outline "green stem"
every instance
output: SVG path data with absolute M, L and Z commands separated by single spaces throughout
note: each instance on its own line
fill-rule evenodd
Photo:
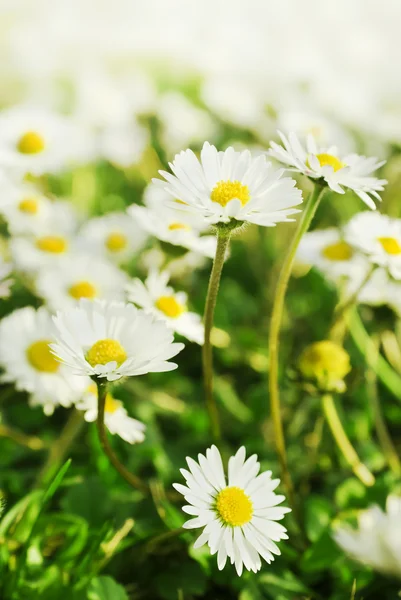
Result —
M 97 423 L 98 436 L 103 450 L 110 462 L 119 474 L 134 488 L 144 493 L 148 493 L 149 491 L 148 487 L 136 476 L 129 471 L 119 460 L 117 456 L 114 452 L 109 442 L 104 421 L 105 411 L 105 407 L 107 392 L 107 384 L 97 382 L 98 396 L 98 411 L 96 425 Z
M 73 409 L 70 413 L 69 417 L 61 432 L 59 437 L 54 441 L 50 448 L 48 458 L 38 476 L 37 481 L 37 485 L 40 486 L 48 483 L 55 474 L 61 465 L 65 460 L 72 446 L 81 432 L 84 424 L 83 413 L 75 409 Z
M 309 227 L 326 188 L 316 184 L 309 197 L 296 229 L 282 266 L 275 292 L 271 320 L 269 340 L 269 377 L 270 407 L 274 430 L 276 448 L 280 463 L 284 484 L 287 491 L 289 501 L 294 507 L 294 497 L 292 481 L 288 470 L 286 449 L 282 421 L 278 381 L 279 375 L 279 339 L 285 296 L 297 250 L 302 237 Z
M 230 232 L 218 230 L 217 235 L 217 244 L 216 253 L 210 277 L 205 305 L 204 318 L 204 343 L 202 349 L 202 355 L 203 373 L 206 403 L 211 425 L 213 437 L 215 441 L 219 441 L 221 436 L 219 416 L 217 406 L 213 394 L 213 360 L 211 340 L 211 332 L 213 325 L 214 315 L 218 291 L 226 252 L 229 245 L 230 237 Z
M 377 436 L 387 462 L 390 468 L 396 476 L 401 476 L 401 463 L 394 446 L 385 421 L 378 395 L 377 384 L 377 376 L 374 367 L 379 356 L 380 341 L 377 336 L 373 340 L 373 343 L 375 352 L 373 354 L 373 345 L 371 355 L 368 360 L 370 367 L 367 373 L 367 388 L 373 414 Z
M 365 486 L 372 486 L 375 482 L 375 478 L 369 470 L 360 460 L 357 454 L 345 432 L 338 414 L 333 398 L 332 394 L 325 394 L 322 398 L 323 410 L 328 424 L 339 449 L 355 474 Z
M 36 436 L 28 435 L 4 424 L 0 424 L 0 437 L 4 437 L 8 438 L 12 440 L 18 444 L 26 447 L 32 450 L 37 451 L 42 450 L 47 448 L 46 444 L 43 440 Z
M 368 363 L 375 372 L 378 378 L 397 399 L 401 401 L 401 377 L 388 363 L 381 355 L 378 355 L 373 364 L 369 363 L 370 357 L 375 355 L 374 343 L 366 330 L 357 310 L 353 310 L 348 325 L 351 336 L 356 346 L 360 352 L 366 359 Z

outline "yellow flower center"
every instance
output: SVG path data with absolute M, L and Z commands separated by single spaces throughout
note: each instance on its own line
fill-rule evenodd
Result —
M 316 380 L 319 385 L 325 389 L 329 389 L 343 379 L 351 370 L 350 358 L 347 352 L 339 345 L 329 340 L 325 340 L 313 343 L 304 349 L 299 359 L 298 366 L 301 373 L 306 379 Z
M 20 137 L 17 143 L 17 149 L 20 153 L 25 154 L 37 154 L 41 152 L 45 149 L 45 142 L 42 136 L 38 133 L 34 131 L 28 131 Z
M 234 486 L 223 489 L 218 495 L 216 499 L 216 510 L 223 523 L 232 527 L 243 526 L 251 520 L 253 515 L 253 505 L 250 499 L 241 488 Z
M 44 236 L 36 240 L 36 247 L 42 251 L 51 253 L 55 254 L 59 254 L 63 253 L 67 250 L 68 246 L 67 241 L 63 237 L 59 236 Z
M 96 297 L 96 289 L 90 282 L 86 281 L 80 281 L 70 287 L 68 291 L 69 295 L 78 300 L 82 298 L 92 299 Z
M 111 394 L 107 393 L 105 401 L 105 412 L 109 414 L 113 414 L 121 405 L 121 402 L 113 398 Z
M 250 194 L 248 186 L 242 184 L 238 181 L 225 181 L 221 180 L 216 184 L 211 193 L 211 200 L 219 204 L 224 207 L 233 199 L 239 199 L 243 207 L 250 199 Z
M 395 238 L 389 237 L 379 237 L 378 240 L 381 244 L 384 250 L 387 254 L 393 255 L 397 255 L 401 254 L 401 247 L 399 243 Z
M 51 340 L 40 340 L 33 343 L 27 348 L 26 353 L 28 360 L 32 367 L 41 372 L 54 373 L 58 371 L 60 364 L 52 353 L 49 347 Z
M 18 207 L 20 211 L 29 214 L 35 214 L 38 212 L 39 206 L 38 201 L 34 198 L 24 198 L 19 202 Z
M 127 237 L 120 232 L 113 232 L 108 235 L 106 239 L 105 244 L 109 251 L 114 252 L 118 252 L 126 248 L 127 244 Z
M 347 261 L 351 259 L 353 255 L 353 250 L 351 246 L 347 242 L 343 241 L 339 241 L 325 247 L 322 251 L 322 255 L 326 258 L 333 261 Z
M 155 303 L 156 307 L 161 311 L 167 316 L 171 318 L 177 318 L 186 311 L 186 307 L 177 301 L 174 296 L 161 296 Z
M 171 223 L 168 227 L 169 230 L 188 230 L 192 229 L 187 225 L 179 222 L 173 222 L 175 223 Z
M 96 342 L 87 352 L 86 359 L 92 367 L 96 367 L 96 365 L 105 365 L 110 362 L 115 361 L 119 367 L 127 358 L 126 352 L 121 344 L 117 340 L 109 339 L 103 339 Z
M 331 166 L 335 172 L 341 169 L 346 166 L 342 161 L 335 156 L 325 153 L 321 153 L 316 155 L 316 156 L 319 161 L 321 167 L 327 166 Z

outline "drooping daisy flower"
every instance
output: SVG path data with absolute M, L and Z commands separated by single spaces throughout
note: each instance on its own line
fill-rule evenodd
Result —
M 340 194 L 346 193 L 344 188 L 352 189 L 372 210 L 376 208 L 371 196 L 377 200 L 381 200 L 378 192 L 382 191 L 387 181 L 372 176 L 373 172 L 383 165 L 385 161 L 379 161 L 375 158 L 362 156 L 356 154 L 340 155 L 336 147 L 332 146 L 327 148 L 318 147 L 312 134 L 307 136 L 305 148 L 300 142 L 295 133 L 290 133 L 288 138 L 278 131 L 282 142 L 282 146 L 272 141 L 269 154 L 292 170 L 303 174 L 313 179 L 321 179 L 334 191 Z
M 165 323 L 136 309 L 133 305 L 115 302 L 81 299 L 76 307 L 57 314 L 54 319 L 57 331 L 57 342 L 51 346 L 54 353 L 60 360 L 71 368 L 75 374 L 104 378 L 111 382 L 125 376 L 140 375 L 151 372 L 164 372 L 177 368 L 176 364 L 168 361 L 182 350 L 184 345 L 180 343 L 173 343 L 173 335 Z
M 401 219 L 396 219 L 377 213 L 362 212 L 357 214 L 349 221 L 344 230 L 345 238 L 350 245 L 362 252 L 366 255 L 371 263 L 378 265 L 388 270 L 389 274 L 395 279 L 401 279 Z
M 105 424 L 110 433 L 119 435 L 123 440 L 131 444 L 142 442 L 145 438 L 145 433 L 146 426 L 141 422 L 129 416 L 121 401 L 114 398 L 108 391 L 105 401 L 105 416 L 104 418 Z M 87 389 L 82 398 L 76 403 L 76 407 L 80 410 L 85 411 L 84 419 L 88 422 L 92 422 L 96 421 L 98 412 L 97 407 L 97 386 L 93 382 Z
M 275 542 L 288 538 L 285 527 L 278 523 L 290 509 L 278 506 L 286 497 L 273 493 L 279 483 L 278 479 L 272 480 L 270 470 L 259 475 L 260 465 L 255 454 L 246 460 L 246 450 L 243 446 L 228 461 L 228 481 L 225 475 L 221 456 L 215 445 L 206 451 L 206 456 L 198 455 L 198 463 L 187 456 L 188 470 L 180 469 L 187 485 L 174 484 L 175 489 L 184 496 L 188 503 L 182 510 L 194 517 L 185 523 L 184 527 L 188 529 L 203 527 L 204 530 L 193 546 L 196 548 L 208 543 L 212 555 L 217 554 L 218 569 L 223 569 L 228 558 L 235 566 L 238 576 L 242 574 L 243 567 L 256 573 L 261 567 L 261 557 L 268 563 L 273 562 L 275 554 L 279 556 L 280 550 Z
M 14 281 L 9 277 L 13 269 L 12 265 L 10 263 L 4 262 L 0 256 L 0 298 L 7 298 L 10 294 L 10 288 Z
M 133 218 L 124 213 L 110 213 L 104 216 L 93 218 L 81 229 L 79 237 L 83 249 L 101 257 L 107 258 L 115 262 L 120 263 L 128 260 L 134 256 L 143 246 L 147 237 L 142 229 L 137 224 Z
M 0 363 L 4 370 L 1 381 L 14 382 L 18 390 L 26 391 L 31 395 L 30 400 L 31 405 L 42 405 L 46 414 L 51 414 L 56 406 L 60 405 L 67 407 L 80 398 L 85 389 L 85 383 L 82 378 L 74 376 L 68 368 L 58 362 L 50 350 L 50 344 L 55 341 L 55 329 L 50 315 L 43 307 L 36 311 L 31 306 L 16 310 L 0 322 Z
M 183 292 L 175 292 L 172 287 L 167 285 L 170 277 L 170 273 L 151 270 L 144 284 L 140 279 L 135 279 L 126 287 L 128 300 L 132 302 L 147 312 L 165 321 L 168 326 L 174 331 L 190 340 L 199 344 L 203 344 L 204 334 L 204 329 L 199 315 L 195 313 L 188 311 L 187 304 L 187 294 Z
M 53 112 L 25 106 L 18 106 L 2 112 L 0 116 L 0 165 L 5 168 L 14 170 L 18 172 L 39 175 L 46 173 L 53 173 L 91 157 L 92 151 L 90 139 L 85 136 L 84 131 L 69 119 Z
M 113 300 L 119 301 L 124 299 L 124 289 L 127 282 L 127 277 L 124 272 L 109 262 L 86 254 L 74 254 L 61 261 L 57 266 L 40 269 L 36 281 L 36 291 L 46 302 L 49 307 L 55 311 L 74 307 L 81 298 Z
M 294 207 L 302 202 L 301 192 L 295 186 L 294 179 L 282 178 L 283 170 L 274 170 L 263 155 L 253 158 L 248 150 L 237 152 L 231 147 L 222 153 L 206 141 L 202 149 L 200 162 L 190 149 L 176 155 L 170 167 L 174 175 L 164 171 L 159 172 L 167 181 L 153 180 L 162 187 L 175 199 L 181 201 L 180 209 L 198 215 L 200 219 L 210 224 L 228 223 L 233 220 L 241 223 L 249 222 L 265 226 L 273 226 L 280 222 L 290 221 L 289 216 L 299 212 Z
M 387 500 L 385 513 L 379 506 L 372 506 L 367 510 L 360 513 L 358 520 L 359 529 L 355 530 L 348 527 L 338 527 L 335 533 L 334 537 L 338 545 L 355 560 L 385 574 L 401 578 L 401 497 L 390 495 Z
M 317 230 L 304 234 L 299 245 L 296 257 L 299 262 L 315 267 L 330 280 L 336 282 L 340 279 L 345 278 L 355 278 L 362 282 L 370 269 L 369 261 L 349 243 L 345 241 L 342 232 L 336 228 L 329 228 L 322 230 Z
M 165 190 L 151 184 L 146 190 L 144 197 L 146 207 L 134 205 L 128 208 L 128 212 L 144 231 L 164 242 L 177 246 L 181 246 L 199 254 L 210 257 L 214 257 L 216 250 L 216 241 L 215 236 L 209 235 L 200 236 L 209 226 L 198 219 L 188 212 L 184 212 L 179 208 L 180 204 L 171 206 L 171 197 Z

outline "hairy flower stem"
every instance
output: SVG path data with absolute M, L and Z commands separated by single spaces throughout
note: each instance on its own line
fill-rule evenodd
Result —
M 339 449 L 355 474 L 365 486 L 369 487 L 375 484 L 375 478 L 369 470 L 360 460 L 357 454 L 345 432 L 338 414 L 333 398 L 332 394 L 325 394 L 322 398 L 323 410 L 328 424 Z
M 308 230 L 326 188 L 316 183 L 308 199 L 283 263 L 275 292 L 271 319 L 269 341 L 269 376 L 270 408 L 274 429 L 275 443 L 280 463 L 284 483 L 290 504 L 294 507 L 294 497 L 292 481 L 288 469 L 286 448 L 282 422 L 278 380 L 279 376 L 279 337 L 284 306 L 285 296 L 297 250 L 302 237 Z
M 117 456 L 114 452 L 109 442 L 104 422 L 106 395 L 107 397 L 107 384 L 97 382 L 98 398 L 98 410 L 97 421 L 96 421 L 99 439 L 103 450 L 110 462 L 119 474 L 134 488 L 144 493 L 148 493 L 149 490 L 146 484 L 142 482 L 140 478 L 129 472 L 123 464 L 119 460 Z
M 222 230 L 218 229 L 217 236 L 217 246 L 209 283 L 205 305 L 204 318 L 205 337 L 202 349 L 202 354 L 203 374 L 206 402 L 208 412 L 211 425 L 213 438 L 217 443 L 221 438 L 221 434 L 219 416 L 217 406 L 213 394 L 213 360 L 211 340 L 211 332 L 213 325 L 214 315 L 218 291 L 226 252 L 229 245 L 230 237 L 230 232 L 226 230 Z

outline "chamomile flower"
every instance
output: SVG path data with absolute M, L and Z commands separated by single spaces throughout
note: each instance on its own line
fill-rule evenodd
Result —
M 146 207 L 134 205 L 128 208 L 128 212 L 146 232 L 164 242 L 177 246 L 181 246 L 204 256 L 214 257 L 216 250 L 216 240 L 214 235 L 200 235 L 208 229 L 208 225 L 202 222 L 191 214 L 179 209 L 179 203 L 171 206 L 171 197 L 165 190 L 151 184 L 146 190 L 144 197 Z
M 265 226 L 273 226 L 280 222 L 290 221 L 289 217 L 299 211 L 293 207 L 302 203 L 302 195 L 291 178 L 282 178 L 283 170 L 274 170 L 263 154 L 253 158 L 248 150 L 237 152 L 231 147 L 222 153 L 206 141 L 202 147 L 200 162 L 190 149 L 176 155 L 174 161 L 170 165 L 173 175 L 165 171 L 159 171 L 166 181 L 154 180 L 156 184 L 162 186 L 174 200 L 180 200 L 179 207 L 183 213 L 187 212 L 197 215 L 199 219 L 209 224 L 237 222 L 241 223 L 248 222 Z
M 373 306 L 387 306 L 393 310 L 398 316 L 401 316 L 401 281 L 392 279 L 386 269 L 380 268 L 376 268 L 364 286 L 359 290 L 358 297 L 358 303 Z
M 46 414 L 51 414 L 56 406 L 60 405 L 67 407 L 80 398 L 85 389 L 83 378 L 72 375 L 69 369 L 57 361 L 50 349 L 50 344 L 55 341 L 55 330 L 51 316 L 44 307 L 36 311 L 31 306 L 16 310 L 0 322 L 0 363 L 4 370 L 1 381 L 14 382 L 18 390 L 27 391 L 30 395 L 30 404 L 35 405 L 42 405 Z
M 394 279 L 401 280 L 401 220 L 392 218 L 382 214 L 376 213 L 362 212 L 354 216 L 348 223 L 344 230 L 345 238 L 349 244 L 366 255 L 371 263 L 378 265 L 388 270 L 389 273 Z
M 140 375 L 151 372 L 162 372 L 176 369 L 177 365 L 168 361 L 182 350 L 184 345 L 180 343 L 173 343 L 173 335 L 164 322 L 156 319 L 131 305 L 115 302 L 81 299 L 76 307 L 57 314 L 54 319 L 57 331 L 57 341 L 51 347 L 56 357 L 63 363 L 69 366 L 75 374 L 104 378 L 111 382 L 125 376 Z
M 261 467 L 255 454 L 246 460 L 246 451 L 243 446 L 228 461 L 228 480 L 226 478 L 220 453 L 215 445 L 206 451 L 206 456 L 198 454 L 198 463 L 187 456 L 188 470 L 180 469 L 187 485 L 174 484 L 175 489 L 184 496 L 189 505 L 183 507 L 183 511 L 194 517 L 183 525 L 188 529 L 203 527 L 203 532 L 194 544 L 195 549 L 208 543 L 212 555 L 217 554 L 218 569 L 223 569 L 228 558 L 235 567 L 238 575 L 242 575 L 243 567 L 256 573 L 261 567 L 261 557 L 268 563 L 273 562 L 275 554 L 279 556 L 280 550 L 275 542 L 288 538 L 285 527 L 278 523 L 290 509 L 277 506 L 284 501 L 286 497 L 273 493 L 280 481 L 271 477 L 271 470 L 258 475 Z
M 369 261 L 349 243 L 345 241 L 341 231 L 335 227 L 322 230 L 316 230 L 305 234 L 302 238 L 297 251 L 297 260 L 302 263 L 315 267 L 330 280 L 336 282 L 340 279 L 345 278 L 356 278 L 361 281 L 367 274 L 370 268 Z
M 390 495 L 387 499 L 385 512 L 378 506 L 373 506 L 359 514 L 357 530 L 344 526 L 337 528 L 334 537 L 338 545 L 355 560 L 385 574 L 401 578 L 401 497 Z
M 54 173 L 85 159 L 91 157 L 90 142 L 81 129 L 67 118 L 49 111 L 25 106 L 18 106 L 2 112 L 0 116 L 0 166 L 23 173 L 29 173 L 37 176 L 46 173 Z
M 105 401 L 104 423 L 111 434 L 117 434 L 125 441 L 131 444 L 143 442 L 145 438 L 145 433 L 146 426 L 141 422 L 129 416 L 121 401 L 114 398 L 108 391 Z M 85 412 L 84 417 L 87 422 L 92 422 L 96 421 L 98 413 L 97 404 L 98 400 L 97 395 L 97 386 L 93 382 L 87 389 L 82 397 L 76 404 L 76 408 Z
M 133 257 L 143 246 L 146 240 L 146 235 L 133 218 L 126 214 L 115 212 L 91 219 L 81 230 L 79 237 L 82 248 L 98 256 L 112 260 L 114 262 L 121 263 L 126 261 Z
M 139 162 L 149 142 L 149 137 L 148 132 L 145 128 L 134 122 L 128 122 L 130 123 L 106 128 L 98 134 L 99 152 L 100 156 L 116 166 L 122 168 L 127 168 Z
M 379 161 L 375 158 L 362 156 L 355 154 L 340 155 L 336 147 L 318 147 L 312 134 L 307 136 L 305 148 L 300 142 L 295 133 L 290 133 L 288 138 L 278 131 L 283 145 L 272 142 L 269 154 L 280 162 L 287 166 L 289 170 L 301 173 L 313 179 L 319 179 L 323 181 L 335 192 L 341 194 L 345 193 L 344 188 L 353 190 L 373 211 L 376 207 L 372 197 L 380 201 L 381 199 L 378 192 L 383 191 L 386 180 L 373 177 L 372 173 L 383 165 L 385 161 Z
M 127 282 L 127 276 L 117 267 L 105 260 L 83 254 L 73 254 L 60 262 L 57 266 L 40 269 L 36 281 L 36 290 L 50 308 L 55 311 L 73 307 L 82 298 L 92 299 L 119 300 L 124 300 L 124 288 Z
M 70 217 L 71 209 L 68 208 L 66 203 L 53 202 L 32 185 L 25 183 L 16 184 L 7 181 L 0 184 L 0 192 L 2 200 L 0 207 L 0 213 L 5 219 L 7 223 L 9 231 L 12 235 L 21 235 L 34 233 L 44 227 L 48 219 L 51 218 L 52 213 L 57 213 L 57 217 L 63 219 Z
M 170 277 L 170 273 L 152 270 L 144 283 L 139 279 L 135 279 L 126 287 L 128 300 L 146 311 L 165 321 L 168 326 L 174 331 L 190 340 L 203 345 L 204 335 L 204 329 L 199 315 L 188 310 L 187 303 L 187 294 L 183 292 L 175 292 L 172 287 L 167 285 Z
M 44 267 L 59 266 L 61 261 L 67 256 L 71 254 L 75 245 L 74 235 L 62 228 L 62 221 L 60 221 L 52 228 L 46 225 L 46 228 L 34 235 L 24 237 L 20 236 L 15 237 L 10 240 L 10 249 L 13 260 L 17 269 L 27 273 L 35 273 Z

